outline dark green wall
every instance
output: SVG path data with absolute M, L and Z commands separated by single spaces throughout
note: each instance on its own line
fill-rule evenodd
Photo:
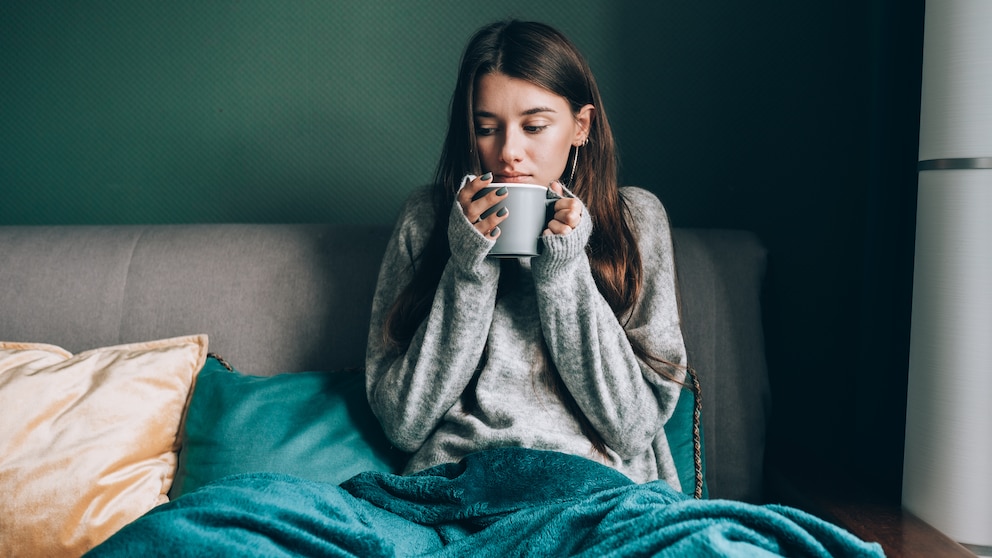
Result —
M 385 2 L 135 0 L 110 2 L 0 2 L 0 224 L 228 222 L 390 222 L 409 188 L 429 181 L 438 155 L 460 50 L 475 28 L 508 15 L 544 20 L 561 28 L 585 51 L 597 75 L 621 146 L 623 181 L 652 188 L 666 203 L 676 226 L 737 227 L 757 232 L 771 251 L 765 319 L 775 407 L 773 454 L 803 450 L 816 461 L 862 474 L 896 497 L 901 471 L 912 267 L 923 1 L 638 2 L 605 0 Z
M 461 49 L 474 29 L 491 20 L 512 15 L 554 21 L 587 49 L 608 83 L 618 30 L 607 2 L 479 2 L 181 1 L 159 2 L 139 0 L 105 2 L 5 2 L 0 5 L 0 61 L 3 134 L 0 145 L 0 179 L 6 195 L 0 207 L 0 224 L 43 223 L 128 223 L 230 221 L 390 221 L 410 187 L 429 182 L 437 159 Z

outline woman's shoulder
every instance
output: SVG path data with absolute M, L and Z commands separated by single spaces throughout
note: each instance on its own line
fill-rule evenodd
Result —
M 394 225 L 394 238 L 401 246 L 405 246 L 408 251 L 413 254 L 419 253 L 427 241 L 434 224 L 434 206 L 431 186 L 419 186 L 412 190 L 402 204 Z
M 666 209 L 660 199 L 652 192 L 641 187 L 631 186 L 625 186 L 620 188 L 620 194 L 633 218 L 634 223 L 643 222 L 648 222 L 654 224 L 661 222 L 668 226 L 668 217 Z
M 434 215 L 434 210 L 432 190 L 432 186 L 418 186 L 410 192 L 401 207 L 397 220 L 397 226 L 405 227 L 410 226 L 422 225 L 426 223 L 433 223 Z
M 423 213 L 425 210 L 433 214 L 433 199 L 432 195 L 433 187 L 429 185 L 423 185 L 415 188 L 409 193 L 403 204 L 400 215 Z

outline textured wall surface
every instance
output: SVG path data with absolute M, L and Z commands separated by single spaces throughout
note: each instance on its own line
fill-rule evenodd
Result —
M 238 1 L 180 2 L 10 2 L 0 7 L 0 114 L 4 130 L 0 143 L 0 182 L 5 186 L 0 223 L 108 223 L 258 221 L 390 221 L 408 188 L 430 181 L 439 153 L 461 50 L 473 31 L 491 20 L 514 16 L 555 22 L 605 67 L 616 36 L 606 2 L 568 2 L 570 15 L 560 17 L 566 2 L 411 2 Z

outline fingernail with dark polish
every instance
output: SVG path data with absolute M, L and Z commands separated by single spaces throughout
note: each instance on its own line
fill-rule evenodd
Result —
M 500 230 L 499 227 L 494 227 L 490 232 L 490 236 L 494 237 L 498 235 Z
M 485 181 L 486 180 L 490 180 L 494 177 L 493 176 L 492 172 L 488 172 L 484 174 L 480 177 L 480 179 Z
M 505 187 L 500 187 L 496 192 L 497 197 L 498 196 L 503 196 L 507 194 L 507 188 Z
M 508 211 L 508 209 L 504 207 L 497 212 L 497 216 L 502 217 L 506 215 Z

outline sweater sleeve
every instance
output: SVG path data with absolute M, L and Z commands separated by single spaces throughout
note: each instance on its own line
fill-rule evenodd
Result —
M 475 231 L 455 202 L 449 216 L 449 241 L 452 253 L 444 269 L 428 315 L 418 326 L 408 347 L 402 352 L 386 345 L 383 335 L 383 325 L 393 304 L 412 279 L 430 234 L 434 219 L 428 190 L 423 190 L 411 196 L 401 213 L 384 255 L 373 301 L 366 357 L 366 386 L 369 402 L 389 439 L 401 450 L 415 452 L 425 441 L 445 414 L 456 402 L 471 380 L 481 356 L 492 319 L 499 273 L 498 263 L 485 257 L 493 242 Z
M 568 235 L 544 237 L 545 252 L 532 263 L 543 330 L 550 352 L 564 383 L 585 415 L 609 447 L 625 458 L 640 454 L 648 448 L 674 410 L 680 388 L 679 384 L 664 377 L 635 355 L 628 338 L 634 338 L 652 355 L 678 365 L 668 371 L 679 381 L 683 380 L 686 356 L 677 307 L 672 241 L 667 214 L 655 196 L 641 189 L 624 188 L 623 192 L 642 261 L 643 281 L 640 295 L 632 310 L 618 320 L 595 284 L 585 247 L 593 226 L 586 211 L 578 228 Z

